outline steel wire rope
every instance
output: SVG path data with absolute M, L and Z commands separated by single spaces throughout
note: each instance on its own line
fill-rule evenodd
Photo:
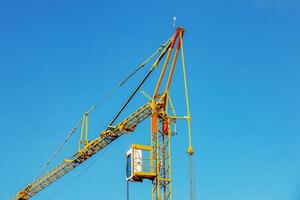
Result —
M 126 175 L 124 176 L 126 176 L 125 180 L 126 184 L 125 188 L 126 186 L 126 200 L 129 200 L 130 198 L 130 184 L 128 179 L 127 181 L 127 166 L 128 168 L 127 164 L 128 166 L 127 159 L 127 155 L 125 160 L 126 166 Z M 132 135 L 128 134 L 124 135 L 126 136 L 124 142 L 125 148 L 125 152 L 127 149 L 129 145 L 131 149 L 130 143 L 131 144 L 130 136 Z
M 164 44 L 168 43 L 168 45 L 162 45 L 161 48 L 162 50 L 156 61 L 155 61 L 150 69 L 145 76 L 138 85 L 135 89 L 127 99 L 118 112 L 113 119 L 109 124 L 109 126 L 112 126 L 117 119 L 129 103 L 139 90 L 140 88 L 149 77 L 154 70 L 156 69 L 159 64 L 161 60 L 164 56 L 171 43 L 171 41 L 173 37 L 172 37 Z
M 189 155 L 188 158 L 189 159 L 188 164 L 189 176 L 191 177 L 189 177 L 190 193 L 190 199 L 192 200 L 196 200 L 195 183 L 195 172 L 194 159 L 194 155 Z

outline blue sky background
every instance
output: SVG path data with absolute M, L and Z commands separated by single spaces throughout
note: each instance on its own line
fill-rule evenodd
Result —
M 22 1 L 2 1 L 0 3 L 0 117 L 2 158 L 0 162 L 0 199 L 7 199 L 31 181 L 79 118 L 94 103 L 147 57 L 163 42 L 173 34 L 172 19 L 176 15 L 178 24 L 185 26 L 186 32 L 184 40 L 192 117 L 193 144 L 195 149 L 196 183 L 197 198 L 205 200 L 300 200 L 300 96 L 299 92 L 300 38 L 300 3 L 296 0 L 190 1 Z M 125 167 L 124 154 L 130 143 L 149 144 L 149 122 L 145 121 L 131 136 L 123 136 L 106 150 L 33 198 L 42 200 L 125 199 Z M 181 200 L 188 199 L 187 158 L 186 152 L 187 144 L 186 125 L 182 122 L 178 123 L 179 132 L 172 142 L 174 199 Z M 93 139 L 105 127 L 130 91 L 146 71 L 139 73 L 128 85 L 99 107 L 90 117 L 90 135 Z M 183 116 L 185 109 L 180 65 L 177 65 L 172 91 L 178 114 Z M 130 184 L 131 199 L 151 199 L 151 184 L 147 181 L 143 184 Z M 55 164 L 76 150 L 77 134 L 58 157 Z M 147 100 L 139 94 L 137 98 L 124 114 L 129 113 Z M 156 80 L 154 75 L 144 89 L 151 94 L 151 84 Z

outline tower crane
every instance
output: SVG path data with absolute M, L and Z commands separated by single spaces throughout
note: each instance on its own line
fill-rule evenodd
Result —
M 187 151 L 190 158 L 194 153 L 192 146 L 191 129 L 190 122 L 191 120 L 189 104 L 185 65 L 184 61 L 183 40 L 184 28 L 178 26 L 173 36 L 158 48 L 156 52 L 152 55 L 121 83 L 118 85 L 120 86 L 125 83 L 128 79 L 157 55 L 158 55 L 148 72 L 129 97 L 119 111 L 105 129 L 93 140 L 88 141 L 88 115 L 95 107 L 85 113 L 77 125 L 81 125 L 81 130 L 78 150 L 70 157 L 64 160 L 54 168 L 46 172 L 45 169 L 56 154 L 50 159 L 37 177 L 33 181 L 18 192 L 12 199 L 15 200 L 27 200 L 36 195 L 44 189 L 86 161 L 100 151 L 107 147 L 113 142 L 125 133 L 134 132 L 136 127 L 147 118 L 150 117 L 151 127 L 151 140 L 149 146 L 137 144 L 132 144 L 126 155 L 127 166 L 126 167 L 126 175 L 127 181 L 136 182 L 140 182 L 148 178 L 152 183 L 152 200 L 172 200 L 171 150 L 170 141 L 176 126 L 176 119 L 182 119 L 187 120 L 188 130 L 188 147 Z M 125 108 L 155 69 L 157 69 L 164 57 L 164 62 L 152 96 L 149 96 L 149 101 L 122 120 L 117 123 L 115 123 Z M 187 112 L 186 116 L 180 117 L 175 115 L 175 110 L 170 97 L 170 87 L 178 56 L 181 51 L 186 105 Z M 194 198 L 193 177 L 190 177 L 191 183 L 191 200 Z M 63 144 L 64 144 L 78 127 L 76 126 L 68 136 Z M 168 113 L 171 109 L 172 113 Z

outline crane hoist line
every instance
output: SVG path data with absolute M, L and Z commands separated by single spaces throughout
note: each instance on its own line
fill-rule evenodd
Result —
M 152 183 L 151 196 L 152 200 L 172 200 L 171 150 L 170 141 L 176 131 L 176 121 L 179 119 L 187 120 L 187 132 L 188 146 L 187 150 L 190 163 L 193 153 L 191 131 L 191 118 L 190 114 L 186 74 L 183 47 L 183 39 L 184 28 L 178 26 L 173 36 L 164 43 L 145 61 L 127 77 L 116 86 L 120 87 L 138 71 L 156 57 L 156 58 L 149 70 L 141 81 L 137 86 L 105 129 L 94 140 L 88 140 L 88 114 L 95 109 L 98 103 L 85 113 L 80 121 L 72 130 L 63 143 L 42 169 L 36 178 L 29 184 L 17 193 L 12 199 L 15 200 L 27 200 L 37 194 L 42 190 L 50 185 L 103 149 L 107 147 L 114 141 L 125 133 L 134 132 L 137 125 L 149 117 L 151 122 L 150 139 L 150 145 L 132 144 L 126 154 L 126 180 L 132 182 L 141 182 L 149 179 Z M 175 69 L 179 51 L 181 51 L 186 106 L 187 112 L 185 116 L 177 116 L 171 99 L 169 90 Z M 115 124 L 120 115 L 135 96 L 148 78 L 164 59 L 162 68 L 152 96 L 147 95 L 149 101 L 122 120 Z M 81 129 L 78 150 L 70 157 L 64 160 L 54 168 L 44 173 L 46 168 L 63 146 L 78 128 L 81 123 Z M 194 200 L 195 196 L 194 193 L 193 184 L 190 184 L 190 199 Z M 193 183 L 194 179 L 190 172 L 190 182 Z M 161 87 L 164 82 L 166 87 Z M 175 54 L 172 53 L 175 48 Z

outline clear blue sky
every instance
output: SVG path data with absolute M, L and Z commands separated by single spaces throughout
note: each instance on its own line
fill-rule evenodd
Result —
M 176 15 L 179 23 L 187 28 L 184 40 L 192 117 L 193 142 L 195 150 L 196 182 L 197 198 L 203 200 L 298 200 L 300 196 L 300 95 L 299 91 L 300 41 L 300 2 L 295 0 L 193 1 L 17 1 L 4 1 L 0 2 L 0 114 L 2 156 L 0 167 L 0 199 L 7 199 L 31 181 L 81 115 L 86 110 L 148 56 L 163 42 L 173 34 L 172 19 Z M 72 200 L 125 199 L 125 169 L 124 154 L 131 142 L 145 144 L 149 143 L 149 122 L 145 122 L 133 135 L 120 138 L 97 159 L 94 158 L 39 194 L 34 199 Z M 187 200 L 187 161 L 186 150 L 187 144 L 185 124 L 179 122 L 179 134 L 172 141 L 173 152 L 174 200 Z M 95 137 L 106 125 L 120 106 L 122 101 L 144 73 L 139 73 L 137 78 L 128 83 L 127 87 L 101 106 L 91 117 L 91 137 Z M 173 86 L 173 95 L 176 102 L 178 114 L 184 114 L 181 72 L 178 67 Z M 150 199 L 150 182 L 143 184 L 131 184 L 131 200 Z M 59 156 L 57 162 L 76 150 L 77 134 Z M 138 100 L 131 104 L 125 115 L 147 100 L 139 95 Z M 144 90 L 151 92 L 149 83 Z M 56 194 L 63 187 L 62 191 Z

